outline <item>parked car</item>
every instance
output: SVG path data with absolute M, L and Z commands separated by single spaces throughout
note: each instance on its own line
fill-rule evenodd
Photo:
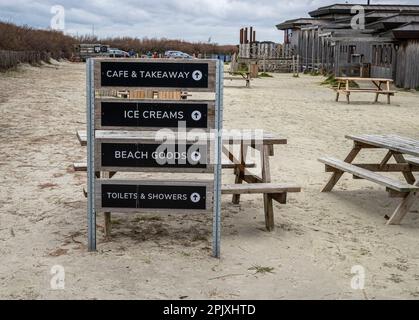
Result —
M 178 59 L 192 59 L 194 58 L 190 55 L 186 53 L 179 51 L 166 51 L 165 53 L 165 57 L 169 58 Z
M 119 49 L 114 48 L 110 48 L 108 51 L 109 56 L 115 58 L 128 58 L 130 57 L 129 53 Z

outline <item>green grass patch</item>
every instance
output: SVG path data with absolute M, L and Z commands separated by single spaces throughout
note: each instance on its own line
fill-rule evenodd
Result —
M 263 78 L 273 78 L 273 76 L 268 73 L 264 72 L 260 73 L 259 73 L 258 77 Z

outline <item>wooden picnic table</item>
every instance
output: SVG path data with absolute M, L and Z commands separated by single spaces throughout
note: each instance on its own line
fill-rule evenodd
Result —
M 326 165 L 326 172 L 333 172 L 332 176 L 324 188 L 322 192 L 330 192 L 345 172 L 352 174 L 358 179 L 365 179 L 376 183 L 385 186 L 391 197 L 397 197 L 402 198 L 402 201 L 388 221 L 388 225 L 400 224 L 419 196 L 419 180 L 412 174 L 419 171 L 419 140 L 403 137 L 396 135 L 364 135 L 347 135 L 346 138 L 354 141 L 354 146 L 344 161 L 329 157 L 318 159 Z M 388 151 L 380 163 L 358 164 L 352 164 L 355 159 L 362 149 L 380 149 Z M 379 172 L 397 172 L 402 174 L 407 182 L 402 182 L 396 179 L 391 178 L 378 173 Z M 388 163 L 393 157 L 396 163 Z
M 390 104 L 391 102 L 390 97 L 395 95 L 395 91 L 391 91 L 391 85 L 394 81 L 392 79 L 380 78 L 372 78 L 350 77 L 337 77 L 336 79 L 338 82 L 338 87 L 336 90 L 336 102 L 339 102 L 339 97 L 341 93 L 346 95 L 348 104 L 350 103 L 350 93 L 376 93 L 375 102 L 378 102 L 379 94 L 387 95 L 387 103 Z M 369 82 L 373 84 L 373 88 L 351 88 L 350 85 L 351 82 Z
M 246 83 L 246 87 L 249 88 L 250 88 L 251 74 L 250 72 L 237 72 L 233 73 L 229 71 L 225 71 L 224 73 L 232 75 L 233 76 L 228 77 L 224 77 L 224 80 L 231 80 L 229 81 L 238 80 L 244 80 Z M 238 77 L 233 75 L 240 75 L 241 77 L 242 78 Z
M 287 193 L 301 192 L 301 188 L 295 184 L 283 183 L 272 183 L 270 168 L 270 157 L 274 156 L 274 145 L 286 145 L 288 140 L 275 134 L 264 132 L 263 135 L 256 135 L 253 133 L 230 133 L 228 132 L 223 134 L 223 147 L 222 151 L 229 161 L 223 164 L 223 169 L 234 169 L 235 181 L 234 185 L 222 185 L 222 193 L 233 195 L 233 204 L 240 204 L 240 196 L 243 194 L 263 194 L 264 203 L 265 223 L 268 231 L 274 231 L 274 223 L 273 200 L 281 204 L 287 204 Z M 137 141 L 141 137 L 142 142 L 146 141 L 155 142 L 155 132 L 112 131 L 96 130 L 96 138 L 102 140 L 110 139 L 115 140 Z M 257 150 L 260 154 L 261 174 L 259 175 L 249 172 L 249 169 L 256 167 L 255 163 L 246 160 L 249 149 Z M 77 131 L 77 138 L 82 146 L 87 146 L 87 138 L 86 131 Z M 86 171 L 87 167 L 86 162 L 74 164 L 75 171 Z M 206 133 L 193 133 L 195 137 L 203 135 L 212 137 Z M 107 173 L 111 179 L 117 172 Z M 97 173 L 99 177 L 103 173 Z M 234 146 L 241 146 L 235 149 Z M 109 226 L 104 229 L 108 230 Z

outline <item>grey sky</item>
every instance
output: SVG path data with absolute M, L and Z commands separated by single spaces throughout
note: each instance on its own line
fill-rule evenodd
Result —
M 222 44 L 237 44 L 240 27 L 252 25 L 256 27 L 258 40 L 270 40 L 278 42 L 282 40 L 282 34 L 275 29 L 275 24 L 288 19 L 307 16 L 308 12 L 319 7 L 335 3 L 366 3 L 366 0 L 345 1 L 313 0 L 292 1 L 288 0 L 265 0 L 261 1 L 241 0 L 162 0 L 158 1 L 132 0 L 93 0 L 80 2 L 63 0 L 0 0 L 0 19 L 18 24 L 26 24 L 30 26 L 44 28 L 49 27 L 52 16 L 51 7 L 55 5 L 62 5 L 65 9 L 65 32 L 72 34 L 91 34 L 93 24 L 96 35 L 101 36 L 162 37 L 206 42 L 211 37 L 212 41 Z M 372 4 L 419 4 L 419 0 L 371 0 Z

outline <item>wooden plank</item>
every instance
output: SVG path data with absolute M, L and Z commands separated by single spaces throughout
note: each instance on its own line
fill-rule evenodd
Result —
M 387 225 L 399 225 L 410 210 L 419 197 L 419 192 L 415 191 L 414 192 L 410 192 L 403 200 L 397 208 L 387 223 Z M 419 186 L 419 183 L 416 185 Z
M 95 206 L 97 212 L 141 213 L 169 213 L 174 214 L 197 213 L 212 213 L 213 209 L 213 181 L 207 180 L 190 180 L 178 181 L 156 180 L 152 181 L 132 180 L 107 180 L 97 179 L 95 186 Z M 144 206 L 149 204 L 143 203 L 142 207 L 135 208 L 121 207 L 104 207 L 102 201 L 102 186 L 126 186 L 131 189 L 135 189 L 135 192 L 128 191 L 124 192 L 111 192 L 111 196 L 115 196 L 124 200 L 124 204 L 131 201 L 131 204 L 137 205 L 141 200 L 141 193 L 145 193 L 146 199 L 149 197 L 154 197 L 158 207 L 148 208 Z M 201 198 L 199 204 L 204 206 L 204 209 L 190 209 L 190 206 L 194 188 L 201 194 L 200 188 L 206 190 L 205 199 Z M 175 202 L 179 201 L 178 208 L 164 208 L 164 200 L 159 199 L 159 195 L 168 195 Z M 150 191 L 151 189 L 144 190 L 149 187 L 155 188 L 162 187 L 157 190 Z M 137 194 L 138 202 L 134 199 L 134 194 Z M 185 186 L 189 191 L 184 191 Z
M 289 193 L 287 192 L 296 193 L 301 192 L 301 187 L 294 184 L 287 184 L 265 183 L 256 183 L 252 184 L 240 184 L 222 185 L 222 194 L 262 194 Z
M 334 187 L 343 175 L 343 172 L 334 172 L 332 176 L 322 190 L 322 192 L 328 192 L 332 191 Z M 353 148 L 345 159 L 344 161 L 348 163 L 352 163 L 353 161 L 359 153 L 361 149 L 361 146 L 360 146 L 355 143 Z
M 419 157 L 419 141 L 414 139 L 403 137 L 396 135 L 346 135 L 346 138 L 352 140 L 363 143 L 371 145 L 376 147 L 385 149 L 390 150 L 404 154 L 410 155 L 414 157 Z
M 272 201 L 273 201 L 272 197 L 267 194 L 264 194 L 264 201 L 265 221 L 266 227 L 268 231 L 273 231 L 275 227 L 274 218 L 273 205 Z M 262 173 L 262 179 L 264 183 L 271 183 L 271 177 L 269 157 L 269 147 L 264 144 L 261 151 Z
M 165 100 L 146 99 L 140 100 L 124 100 L 111 98 L 95 99 L 95 129 L 99 130 L 146 131 L 158 131 L 163 128 L 167 128 L 177 130 L 180 121 L 184 121 L 188 129 L 198 129 L 208 131 L 215 128 L 215 101 L 211 100 L 177 100 L 173 101 Z M 108 118 L 112 119 L 112 126 L 104 125 L 105 109 L 108 113 Z M 111 111 L 110 106 L 115 105 L 116 111 Z M 199 112 L 198 117 L 194 119 L 194 112 Z M 117 122 L 125 123 L 127 124 L 119 126 Z M 130 111 L 129 115 L 124 111 Z M 167 110 L 166 114 L 163 113 Z
M 388 82 L 392 83 L 395 81 L 391 79 L 381 78 L 371 78 L 353 77 L 336 77 L 336 80 L 341 81 L 357 81 L 370 82 L 374 81 L 383 82 Z
M 87 162 L 76 162 L 78 163 L 73 163 L 73 167 L 76 172 L 87 172 Z M 222 168 L 225 169 L 235 169 L 237 165 L 228 161 L 223 161 Z M 254 162 L 249 162 L 245 164 L 246 169 L 247 168 L 256 168 L 256 163 Z
M 329 157 L 325 157 L 318 160 L 326 165 L 333 167 L 342 171 L 343 172 L 347 172 L 356 176 L 370 181 L 384 186 L 390 189 L 400 192 L 408 192 L 419 189 L 419 188 L 399 181 L 370 171 L 353 165 L 337 159 Z
M 373 93 L 387 95 L 393 95 L 397 92 L 393 91 L 381 91 L 373 89 L 351 89 L 347 90 L 347 89 L 342 90 L 342 89 L 339 90 L 335 89 L 340 93 Z
M 115 132 L 116 131 L 96 130 L 96 138 L 105 139 L 133 139 L 142 138 L 144 142 L 145 138 L 151 141 L 156 141 L 155 132 L 141 131 L 133 131 L 129 132 L 125 131 Z M 238 134 L 234 132 L 225 132 L 223 135 L 223 144 L 235 145 L 243 143 L 253 145 L 261 142 L 259 140 L 259 136 L 255 136 L 255 134 L 249 133 Z M 264 132 L 262 137 L 263 139 L 262 143 L 265 145 L 277 145 L 287 144 L 287 139 L 281 137 L 275 134 Z M 196 137 L 203 139 L 209 135 L 206 133 L 187 133 L 186 138 L 180 134 L 180 138 L 184 138 L 190 141 L 196 141 Z M 87 136 L 86 131 L 80 130 L 77 133 L 77 138 L 82 146 L 87 146 Z M 208 137 L 213 138 L 213 134 Z M 163 141 L 163 137 L 159 140 Z
M 76 132 L 76 135 L 79 142 L 81 146 L 87 146 L 87 135 L 86 131 L 82 131 L 80 130 Z
M 98 90 L 106 89 L 111 90 L 125 90 L 129 88 L 131 90 L 142 90 L 140 89 L 155 91 L 175 90 L 195 92 L 215 92 L 216 74 L 216 60 L 193 59 L 189 60 L 163 59 L 154 59 L 112 58 L 94 58 L 94 76 L 95 88 Z M 133 86 L 132 84 L 128 85 L 110 85 L 102 86 L 100 79 L 102 75 L 102 67 L 101 63 L 116 63 L 123 64 L 127 63 L 138 66 L 137 78 L 133 77 L 129 74 L 126 78 L 130 80 L 131 83 L 136 81 L 139 76 L 140 69 L 141 64 L 145 65 L 154 64 L 181 64 L 185 65 L 194 64 L 201 64 L 208 65 L 208 85 L 206 88 L 202 88 L 183 86 L 167 86 L 166 84 L 162 84 L 162 86 L 154 86 L 152 87 L 147 84 L 146 86 L 142 85 Z M 183 69 L 180 65 L 178 70 L 173 69 L 169 71 L 182 71 Z M 149 79 L 143 83 L 150 83 Z M 140 79 L 136 82 L 140 83 Z M 181 82 L 181 79 L 177 80 Z
M 415 166 L 419 166 L 419 158 L 405 158 L 406 162 L 410 164 Z
M 352 165 L 374 172 L 417 172 L 419 171 L 419 167 L 415 168 L 408 164 L 387 164 L 383 165 L 379 164 L 355 164 L 355 163 Z M 340 170 L 332 167 L 327 167 L 325 172 L 337 172 Z

